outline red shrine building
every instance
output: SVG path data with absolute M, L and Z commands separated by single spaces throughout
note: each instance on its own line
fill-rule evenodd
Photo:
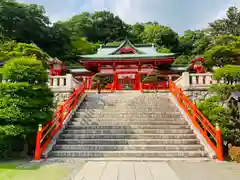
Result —
M 143 88 L 150 89 L 154 86 L 158 86 L 157 88 L 159 89 L 167 87 L 168 79 L 176 79 L 181 76 L 182 72 L 187 71 L 194 71 L 198 73 L 206 72 L 201 64 L 203 60 L 202 58 L 198 58 L 194 60 L 187 66 L 179 66 L 173 64 L 176 54 L 172 53 L 158 53 L 154 45 L 142 44 L 133 44 L 126 38 L 120 46 L 105 46 L 101 45 L 96 54 L 84 55 L 79 56 L 78 64 L 79 62 L 83 68 L 74 69 L 70 69 L 70 72 L 78 79 L 84 78 L 87 84 L 87 89 L 95 89 L 96 79 L 100 78 L 107 80 L 104 88 L 108 89 L 117 90 L 140 90 L 141 84 Z M 58 66 L 62 67 L 62 63 Z M 51 66 L 55 66 L 52 63 Z M 51 72 L 55 72 L 53 69 Z

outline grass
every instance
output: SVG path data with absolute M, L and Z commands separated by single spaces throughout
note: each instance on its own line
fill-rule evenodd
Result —
M 40 165 L 39 163 L 19 162 L 13 162 L 9 163 L 0 163 L 0 180 L 61 180 L 65 177 L 70 173 L 70 169 L 59 164 L 52 164 Z

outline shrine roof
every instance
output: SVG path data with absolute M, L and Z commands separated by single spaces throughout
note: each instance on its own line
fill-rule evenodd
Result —
M 79 56 L 85 59 L 97 60 L 102 59 L 106 60 L 121 59 L 134 59 L 145 58 L 149 59 L 153 58 L 151 59 L 158 58 L 167 58 L 174 57 L 175 54 L 167 54 L 160 53 L 156 54 L 127 54 L 121 55 L 123 54 L 115 55 L 109 55 L 99 54 L 89 55 L 85 55 Z
M 156 58 L 170 58 L 175 56 L 177 54 L 171 53 L 158 53 L 154 45 L 144 44 L 138 44 L 134 45 L 126 38 L 120 46 L 100 46 L 97 53 L 96 54 L 86 55 L 81 55 L 80 57 L 84 59 L 98 60 L 101 59 L 107 60 L 122 59 L 139 59 L 143 58 L 147 59 Z M 121 49 L 123 49 L 124 48 L 129 48 L 136 52 L 129 54 L 121 54 Z

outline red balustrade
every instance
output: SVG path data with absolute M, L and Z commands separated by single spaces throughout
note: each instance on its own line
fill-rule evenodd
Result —
M 36 137 L 36 142 L 35 155 L 34 159 L 39 161 L 42 154 L 46 149 L 53 138 L 56 134 L 63 126 L 64 122 L 70 114 L 76 107 L 83 98 L 85 94 L 85 83 L 83 83 L 79 88 L 75 90 L 71 96 L 61 105 L 58 107 L 56 112 L 54 118 L 43 126 L 39 125 L 38 131 Z
M 194 126 L 199 129 L 200 132 L 207 142 L 212 148 L 215 152 L 218 160 L 222 161 L 224 160 L 223 151 L 222 138 L 221 131 L 218 125 L 215 128 L 200 111 L 196 106 L 196 105 L 191 102 L 191 100 L 189 100 L 187 96 L 185 96 L 182 90 L 176 86 L 176 84 L 172 81 L 170 81 L 169 86 L 170 92 L 174 95 L 182 109 L 184 110 L 191 120 Z
M 166 82 L 163 82 L 159 83 L 142 83 L 142 89 L 153 90 L 161 90 L 168 89 L 168 83 Z

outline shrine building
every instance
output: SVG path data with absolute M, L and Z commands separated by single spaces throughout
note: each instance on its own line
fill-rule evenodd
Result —
M 194 60 L 187 66 L 181 66 L 173 64 L 176 54 L 172 53 L 159 53 L 156 49 L 153 44 L 133 44 L 126 38 L 120 46 L 107 46 L 101 45 L 96 54 L 80 55 L 78 62 L 82 68 L 72 69 L 68 70 L 74 75 L 76 79 L 84 78 L 87 84 L 87 89 L 95 89 L 94 82 L 96 82 L 96 78 L 107 78 L 106 89 L 121 90 L 127 89 L 130 90 L 139 90 L 141 85 L 146 88 L 157 85 L 158 89 L 167 87 L 167 82 L 171 79 L 176 79 L 181 76 L 182 72 L 187 71 L 194 71 L 201 72 L 205 71 L 202 65 L 196 65 L 196 62 L 202 62 L 202 58 Z

